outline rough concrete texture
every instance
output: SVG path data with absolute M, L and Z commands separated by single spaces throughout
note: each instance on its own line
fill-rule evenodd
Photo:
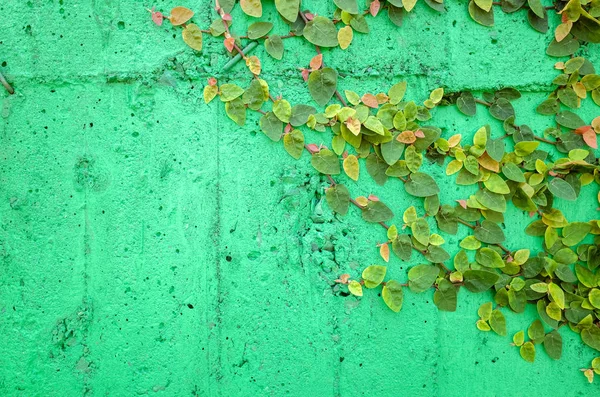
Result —
M 343 272 L 357 276 L 366 265 L 380 262 L 375 245 L 385 238 L 381 228 L 364 223 L 354 207 L 343 219 L 333 216 L 321 197 L 327 182 L 311 168 L 306 154 L 297 162 L 259 131 L 255 114 L 243 129 L 228 120 L 218 99 L 207 106 L 200 97 L 208 75 L 246 85 L 250 77 L 241 63 L 225 76 L 219 70 L 228 60 L 219 41 L 206 37 L 203 54 L 195 54 L 181 41 L 179 29 L 153 26 L 145 7 L 167 11 L 179 4 L 196 10 L 195 22 L 204 27 L 215 17 L 210 1 L 58 0 L 3 0 L 0 5 L 0 66 L 17 91 L 12 97 L 0 89 L 1 114 L 0 125 L 0 396 L 394 396 L 599 395 L 600 383 L 588 384 L 578 369 L 588 365 L 595 354 L 569 329 L 560 330 L 565 342 L 563 360 L 553 362 L 541 349 L 534 365 L 523 361 L 509 339 L 476 330 L 477 306 L 492 297 L 460 291 L 457 313 L 438 312 L 430 294 L 406 294 L 404 310 L 398 314 L 391 312 L 373 290 L 360 299 L 334 295 L 329 283 Z M 528 123 L 539 135 L 552 121 L 533 112 L 550 88 L 555 60 L 543 55 L 552 34 L 540 35 L 527 25 L 524 13 L 497 16 L 496 28 L 485 28 L 470 21 L 465 0 L 449 1 L 448 14 L 438 16 L 421 1 L 399 29 L 384 18 L 370 19 L 372 34 L 357 36 L 348 51 L 325 50 L 325 62 L 340 71 L 340 89 L 380 91 L 405 78 L 409 83 L 408 97 L 420 101 L 436 86 L 485 90 L 511 84 L 525 92 L 516 103 L 518 123 Z M 285 40 L 286 52 L 282 63 L 269 59 L 262 48 L 256 49 L 273 92 L 296 103 L 311 101 L 296 67 L 307 65 L 314 51 L 299 39 Z M 422 200 L 409 197 L 395 180 L 379 188 L 364 172 L 358 183 L 347 181 L 353 195 L 375 193 L 394 209 L 398 223 L 409 204 L 422 208 Z M 478 117 L 466 118 L 452 108 L 436 110 L 432 123 L 441 127 L 446 137 L 458 132 L 468 136 L 490 121 L 496 137 L 502 130 L 481 108 Z M 511 206 L 505 225 L 509 248 L 540 250 L 541 240 L 522 236 L 528 217 Z M 557 202 L 572 221 L 596 218 L 596 186 L 585 187 L 576 207 Z M 475 188 L 458 186 L 435 165 L 426 167 L 442 187 L 441 202 L 463 198 Z M 524 315 L 506 314 L 510 336 L 537 318 L 532 307 Z M 407 268 L 420 262 L 417 256 L 411 264 L 390 260 L 389 275 L 405 281 Z M 331 1 L 303 1 L 304 6 L 316 12 L 332 14 Z M 268 0 L 264 10 L 279 34 L 287 33 Z M 581 52 L 600 68 L 598 46 L 587 46 Z M 599 111 L 589 100 L 579 113 L 589 122 Z M 248 19 L 234 12 L 234 32 L 243 33 Z M 447 238 L 447 247 L 452 254 L 466 230 Z M 312 143 L 329 143 L 329 134 L 306 133 Z

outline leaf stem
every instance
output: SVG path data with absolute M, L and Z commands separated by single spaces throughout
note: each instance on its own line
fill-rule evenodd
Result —
M 465 221 L 459 218 L 457 218 L 457 221 L 462 224 L 468 227 L 473 230 L 475 230 L 476 227 Z
M 483 100 L 479 99 L 476 98 L 475 101 L 477 103 L 484 105 L 491 108 L 492 104 Z
M 538 136 L 534 136 L 534 139 L 539 141 L 547 143 L 553 145 L 557 145 L 558 143 L 559 142 L 549 140 Z
M 4 87 L 10 95 L 12 95 L 14 94 L 14 90 L 12 86 L 8 83 L 2 73 L 0 71 L 0 82 Z

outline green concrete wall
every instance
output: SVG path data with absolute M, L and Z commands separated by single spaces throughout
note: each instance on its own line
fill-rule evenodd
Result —
M 380 262 L 375 244 L 385 238 L 381 228 L 364 223 L 354 207 L 345 218 L 334 217 L 321 196 L 328 183 L 311 168 L 306 152 L 297 162 L 259 131 L 255 114 L 242 129 L 228 119 L 219 100 L 205 106 L 201 92 L 209 75 L 246 85 L 250 77 L 241 63 L 225 76 L 219 71 L 228 60 L 220 41 L 207 38 L 203 54 L 195 54 L 181 41 L 179 29 L 153 26 L 145 9 L 153 3 L 135 0 L 2 0 L 0 7 L 0 66 L 17 91 L 12 97 L 0 89 L 0 396 L 458 396 L 541 395 L 590 396 L 600 394 L 600 383 L 588 384 L 579 370 L 596 356 L 571 330 L 561 329 L 565 347 L 562 361 L 553 361 L 541 351 L 534 364 L 525 363 L 508 339 L 476 330 L 476 308 L 492 294 L 474 295 L 461 290 L 456 313 L 438 312 L 430 294 L 406 294 L 403 312 L 393 314 L 371 290 L 361 300 L 334 295 L 329 283 L 341 273 L 356 275 L 367 265 Z M 524 13 L 497 16 L 496 28 L 485 28 L 470 21 L 465 0 L 451 0 L 446 15 L 438 15 L 420 3 L 399 29 L 384 18 L 371 19 L 371 35 L 357 35 L 348 51 L 325 51 L 325 62 L 340 71 L 340 89 L 380 91 L 405 78 L 409 83 L 408 97 L 421 102 L 434 87 L 483 90 L 511 84 L 525 93 L 515 104 L 518 123 L 528 123 L 539 135 L 552 121 L 533 112 L 550 89 L 555 60 L 543 54 L 552 34 L 540 35 L 527 25 Z M 256 50 L 275 95 L 281 94 L 295 103 L 311 99 L 296 67 L 307 65 L 314 50 L 300 39 L 287 41 L 283 62 L 271 61 L 261 48 Z M 389 181 L 384 188 L 375 185 L 365 172 L 357 183 L 347 183 L 353 195 L 375 193 L 399 215 L 411 204 L 421 208 L 423 201 L 406 195 L 400 182 Z M 470 119 L 451 108 L 436 109 L 432 123 L 441 127 L 446 137 L 458 132 L 468 136 L 490 120 L 485 111 Z M 505 227 L 508 248 L 540 250 L 541 240 L 522 236 L 528 217 L 510 206 Z M 576 206 L 557 203 L 571 221 L 596 218 L 596 186 L 584 188 Z M 180 4 L 198 11 L 194 21 L 205 27 L 215 15 L 209 0 L 159 1 L 154 4 L 163 11 Z M 474 188 L 456 186 L 437 165 L 426 167 L 442 187 L 442 203 L 465 197 Z M 520 316 L 505 310 L 510 336 L 537 318 L 533 307 Z M 390 260 L 389 275 L 403 281 L 411 264 Z M 313 0 L 302 3 L 315 12 L 332 14 L 330 2 Z M 264 9 L 279 34 L 288 32 L 270 3 Z M 589 45 L 581 52 L 600 68 L 600 49 Z M 589 100 L 579 114 L 589 122 L 600 110 Z M 329 134 L 306 133 L 312 143 L 329 143 Z M 453 253 L 465 230 L 447 238 L 448 250 Z M 236 33 L 245 31 L 246 18 L 237 12 Z M 492 122 L 492 134 L 501 134 L 501 124 Z

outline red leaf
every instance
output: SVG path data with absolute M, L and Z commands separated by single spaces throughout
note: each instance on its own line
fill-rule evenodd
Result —
M 304 13 L 305 18 L 309 21 L 312 21 L 314 19 L 314 15 L 311 13 L 308 12 Z
M 378 108 L 379 104 L 376 97 L 372 94 L 366 93 L 368 94 L 364 94 L 361 99 L 364 104 L 369 107 L 374 108 Z
M 216 78 L 212 77 L 211 76 L 208 80 L 208 84 L 211 86 L 213 86 L 217 85 L 217 81 Z
M 465 200 L 456 200 L 456 202 L 458 202 L 462 208 L 467 209 L 467 201 Z
M 423 138 L 425 137 L 424 133 L 420 130 L 418 130 L 414 132 L 414 135 L 419 138 Z
M 592 129 L 592 127 L 590 126 L 583 126 L 574 130 L 573 132 L 577 134 L 583 135 L 588 131 Z
M 389 262 L 390 251 L 387 243 L 380 245 L 380 253 L 381 257 L 386 261 L 384 262 Z
M 307 150 L 312 154 L 319 152 L 320 149 L 319 148 L 316 144 L 308 144 L 307 146 Z
M 232 21 L 232 18 L 230 14 L 225 13 L 225 14 L 222 15 L 222 19 L 225 21 Z
M 368 197 L 369 200 L 372 201 L 379 201 L 379 198 L 377 196 L 370 194 Z
M 290 132 L 292 128 L 291 124 L 288 123 L 285 127 L 284 129 L 284 133 L 288 133 Z
M 378 13 L 381 5 L 379 1 L 380 0 L 374 0 L 370 5 L 370 13 L 372 16 L 376 16 Z
M 514 261 L 514 258 L 510 255 L 506 258 L 506 262 L 508 262 L 509 263 Z
M 582 137 L 586 144 L 592 148 L 596 149 L 598 148 L 597 141 L 597 137 L 595 131 L 590 128 L 590 129 L 583 133 Z
M 156 12 L 152 11 L 152 20 L 156 25 L 161 26 L 163 22 L 164 18 L 163 14 L 160 12 Z
M 308 80 L 309 74 L 309 70 L 307 69 L 302 69 L 302 76 L 304 81 L 306 82 Z
M 534 216 L 537 212 L 533 211 L 534 212 L 529 212 L 529 216 L 530 218 Z
M 309 65 L 312 71 L 318 70 L 322 65 L 323 54 L 318 54 L 312 58 Z

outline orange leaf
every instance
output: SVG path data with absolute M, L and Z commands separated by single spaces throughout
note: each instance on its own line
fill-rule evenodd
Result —
M 307 69 L 302 69 L 302 77 L 305 82 L 308 80 L 309 74 L 309 70 Z
M 348 274 L 341 274 L 338 279 L 334 280 L 334 281 L 338 283 L 347 284 L 349 279 L 350 279 L 350 275 Z
M 583 126 L 574 130 L 573 132 L 577 134 L 582 135 L 588 131 L 592 129 L 592 127 L 590 126 Z
M 390 251 L 387 243 L 380 245 L 380 253 L 381 257 L 386 261 L 384 262 L 389 262 Z
M 318 54 L 312 58 L 309 65 L 312 71 L 319 70 L 322 65 L 323 54 Z
M 226 48 L 229 52 L 232 52 L 234 47 L 235 41 L 236 40 L 232 37 L 229 37 L 224 40 L 224 44 Z
M 358 136 L 360 132 L 361 128 L 361 124 L 359 120 L 357 119 L 352 118 L 348 118 L 346 121 L 346 125 L 349 130 L 356 136 Z
M 415 134 L 411 131 L 406 130 L 401 133 L 400 133 L 396 139 L 401 143 L 410 144 L 416 141 L 416 139 Z
M 586 144 L 592 148 L 596 149 L 598 148 L 597 143 L 597 137 L 595 131 L 590 128 L 590 129 L 583 133 L 582 137 Z
M 214 86 L 218 83 L 217 82 L 216 78 L 212 77 L 211 76 L 208 80 L 208 84 L 212 86 Z
M 379 0 L 373 0 L 373 1 L 370 5 L 369 11 L 372 16 L 376 16 L 378 13 L 381 5 Z
M 379 106 L 377 99 L 373 94 L 367 94 L 364 94 L 361 99 L 364 104 L 369 107 L 374 108 L 378 108 L 378 104 Z
M 246 59 L 246 64 L 250 71 L 255 75 L 259 75 L 261 71 L 261 64 L 259 59 L 255 56 L 251 56 Z
M 169 18 L 168 18 L 172 24 L 172 25 L 177 26 L 181 25 L 185 23 L 193 17 L 194 12 L 187 8 L 183 7 L 176 7 L 171 10 L 171 14 Z
M 424 138 L 425 136 L 423 132 L 424 131 L 418 130 L 414 132 L 415 137 L 420 138 Z
M 499 171 L 499 163 L 490 157 L 487 153 L 488 152 L 484 152 L 484 154 L 482 155 L 477 159 L 479 164 L 484 168 L 491 171 L 498 173 Z

